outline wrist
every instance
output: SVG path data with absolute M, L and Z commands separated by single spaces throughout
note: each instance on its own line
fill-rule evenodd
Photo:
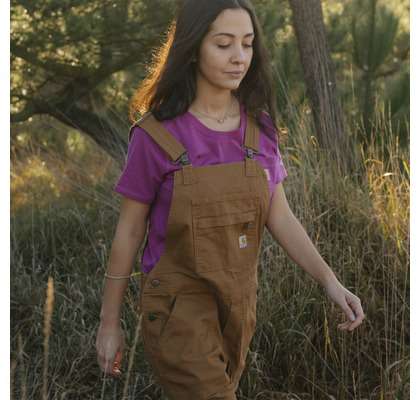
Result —
M 121 317 L 119 313 L 117 314 L 112 314 L 101 312 L 100 317 L 100 321 L 101 325 L 108 327 L 117 326 L 119 326 Z
M 334 286 L 341 285 L 341 284 L 336 276 L 330 268 L 323 277 L 320 282 L 320 283 L 325 289 L 329 287 Z

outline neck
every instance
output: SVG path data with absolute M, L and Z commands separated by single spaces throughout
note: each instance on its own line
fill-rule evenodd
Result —
M 236 114 L 239 112 L 239 103 L 232 93 L 232 90 L 228 89 L 223 89 L 208 85 L 205 81 L 198 79 L 196 97 L 189 107 L 210 115 L 219 116 L 223 115 L 227 113 Z

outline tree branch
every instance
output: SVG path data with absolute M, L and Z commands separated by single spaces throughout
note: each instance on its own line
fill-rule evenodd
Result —
M 11 44 L 11 53 L 18 57 L 23 59 L 31 64 L 42 68 L 46 70 L 62 76 L 74 77 L 77 76 L 86 76 L 94 72 L 89 70 L 89 68 L 85 67 L 74 66 L 66 64 L 56 62 L 51 60 L 45 61 L 40 60 L 35 54 L 28 52 L 24 46 L 21 46 L 12 41 Z
M 10 116 L 10 122 L 13 123 L 24 122 L 28 120 L 31 117 L 39 112 L 39 110 L 37 106 L 32 102 L 27 102 L 24 108 L 24 109 L 16 113 L 12 113 Z

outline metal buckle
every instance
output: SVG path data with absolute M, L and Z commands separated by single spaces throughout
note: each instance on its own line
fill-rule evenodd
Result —
M 247 157 L 252 159 L 253 157 L 254 159 L 254 155 L 256 152 L 251 148 L 246 147 L 245 149 Z
M 177 163 L 181 163 L 182 165 L 186 165 L 190 164 L 190 163 L 187 152 L 185 152 L 174 162 Z

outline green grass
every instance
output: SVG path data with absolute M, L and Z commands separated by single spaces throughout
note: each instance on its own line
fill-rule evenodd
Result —
M 336 326 L 344 317 L 341 311 L 329 301 L 322 288 L 292 262 L 266 231 L 260 258 L 257 331 L 252 341 L 247 363 L 237 395 L 239 399 L 341 399 L 409 399 L 409 275 L 408 258 L 409 187 L 408 150 L 399 147 L 396 132 L 391 132 L 384 113 L 378 112 L 376 133 L 371 143 L 361 143 L 354 138 L 352 156 L 357 166 L 350 176 L 339 176 L 326 155 L 310 137 L 309 124 L 304 121 L 290 134 L 288 144 L 281 149 L 289 175 L 284 182 L 289 204 L 324 258 L 347 288 L 360 297 L 367 319 L 353 332 L 341 332 Z M 124 376 L 118 381 L 103 377 L 96 360 L 95 340 L 98 327 L 103 276 L 118 216 L 119 196 L 112 192 L 112 186 L 119 173 L 114 163 L 88 142 L 89 161 L 61 157 L 49 152 L 26 152 L 13 159 L 12 181 L 11 254 L 11 373 L 12 399 L 42 399 L 46 390 L 50 399 L 121 399 L 125 389 L 127 399 L 160 399 L 162 394 L 152 377 L 150 367 L 144 358 L 141 340 L 136 340 L 137 315 L 135 309 L 138 293 L 137 282 L 133 279 L 129 285 L 122 320 L 127 346 L 122 367 Z M 45 327 L 48 278 L 54 297 L 50 299 L 51 324 Z M 134 351 L 133 367 L 127 373 L 128 353 Z M 357 131 L 357 124 L 353 122 L 352 130 Z

